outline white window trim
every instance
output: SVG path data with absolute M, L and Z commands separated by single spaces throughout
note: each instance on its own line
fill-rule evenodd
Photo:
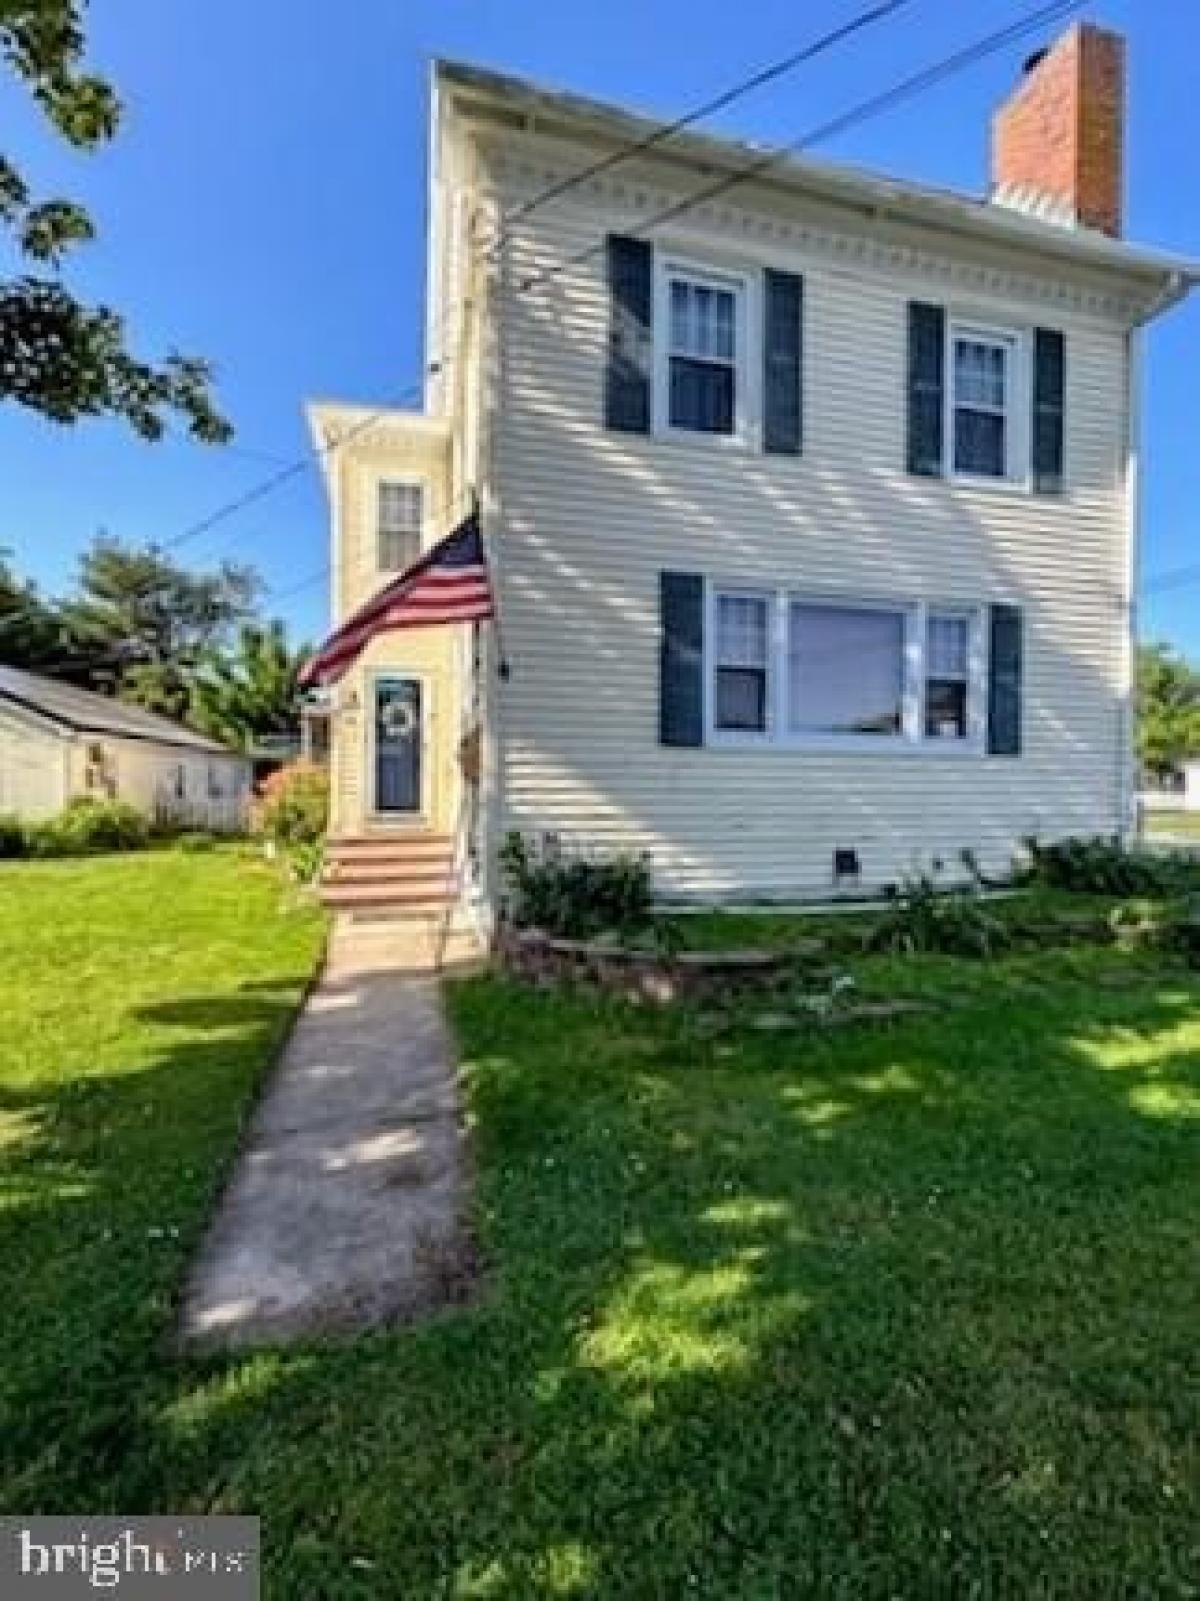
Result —
M 988 659 L 985 604 L 834 593 L 708 578 L 705 595 L 704 706 L 705 745 L 715 750 L 768 750 L 793 752 L 977 758 L 986 755 Z M 903 728 L 898 734 L 793 734 L 788 727 L 788 612 L 791 603 L 904 614 Z M 717 729 L 715 715 L 717 598 L 723 594 L 765 599 L 770 607 L 768 622 L 769 653 L 767 667 L 768 726 L 764 732 Z M 968 735 L 963 738 L 943 738 L 925 735 L 928 614 L 966 617 L 969 621 Z
M 922 635 L 919 685 L 918 732 L 921 743 L 936 753 L 951 754 L 962 751 L 980 755 L 986 753 L 987 707 L 987 631 L 985 627 L 986 608 L 982 605 L 929 602 L 920 605 Z M 934 616 L 941 618 L 961 618 L 968 625 L 967 666 L 967 730 L 964 736 L 939 736 L 926 734 L 927 693 L 930 674 L 927 657 L 929 619 Z
M 708 582 L 706 586 L 705 611 L 705 716 L 706 742 L 720 745 L 757 747 L 777 743 L 782 728 L 778 718 L 781 703 L 778 593 L 772 589 L 745 584 Z M 731 597 L 764 600 L 767 604 L 766 728 L 760 731 L 719 729 L 716 725 L 716 673 L 719 665 L 716 653 L 719 597 Z
M 701 261 L 670 250 L 655 250 L 654 266 L 652 426 L 653 436 L 713 448 L 745 448 L 754 446 L 758 429 L 760 387 L 757 363 L 751 360 L 751 341 L 758 347 L 761 322 L 757 284 L 758 275 L 713 261 Z M 734 428 L 732 434 L 719 434 L 673 426 L 670 421 L 670 281 L 676 276 L 735 293 Z
M 999 324 L 965 314 L 950 314 L 946 318 L 944 365 L 945 369 L 943 437 L 947 476 L 954 483 L 1032 493 L 1033 483 L 1031 453 L 1032 339 L 1029 327 Z M 955 460 L 955 340 L 959 336 L 1010 345 L 1012 352 L 1008 375 L 1008 401 L 1005 414 L 1006 470 L 1003 477 L 958 470 Z
M 377 575 L 395 576 L 397 569 L 383 567 L 380 563 L 380 492 L 385 485 L 419 490 L 421 498 L 421 521 L 419 530 L 418 557 L 428 548 L 427 532 L 429 524 L 429 493 L 428 480 L 421 475 L 410 472 L 373 472 L 370 481 L 370 570 Z

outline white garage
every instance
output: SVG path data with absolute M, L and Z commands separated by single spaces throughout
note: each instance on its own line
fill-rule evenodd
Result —
M 125 800 L 157 821 L 195 828 L 229 831 L 244 827 L 250 798 L 251 770 L 249 758 L 185 727 L 137 707 L 16 668 L 0 665 L 0 814 L 11 813 L 30 820 L 53 816 L 75 797 Z

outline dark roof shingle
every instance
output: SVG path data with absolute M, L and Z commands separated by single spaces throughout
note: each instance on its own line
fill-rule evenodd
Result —
M 169 744 L 207 752 L 234 755 L 239 753 L 190 729 L 140 707 L 78 688 L 55 679 L 0 663 L 0 699 L 34 712 L 72 731 L 110 734 L 118 737 Z

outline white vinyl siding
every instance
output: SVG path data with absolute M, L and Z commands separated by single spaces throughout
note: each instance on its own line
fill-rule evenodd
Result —
M 35 820 L 53 816 L 65 805 L 67 798 L 68 744 L 63 735 L 52 727 L 14 708 L 0 703 L 0 814 L 12 814 L 24 819 Z
M 487 398 L 501 610 L 512 677 L 494 688 L 499 793 L 495 826 L 545 830 L 592 847 L 647 850 L 662 891 L 699 896 L 827 891 L 835 846 L 858 849 L 865 884 L 877 884 L 970 845 L 990 868 L 1004 865 L 1023 834 L 1113 831 L 1121 826 L 1129 711 L 1124 702 L 1127 533 L 1124 459 L 1127 382 L 1124 328 L 1072 302 L 1069 275 L 1050 279 L 1030 254 L 988 257 L 965 288 L 946 271 L 913 266 L 898 235 L 895 258 L 872 262 L 862 239 L 889 236 L 886 226 L 839 221 L 849 243 L 839 251 L 779 238 L 779 224 L 831 226 L 829 216 L 776 197 L 769 212 L 745 187 L 715 216 L 688 219 L 686 257 L 797 271 L 805 278 L 805 451 L 802 459 L 711 449 L 711 442 L 606 434 L 601 416 L 608 315 L 602 251 L 536 291 L 500 302 L 499 392 Z M 663 569 L 706 574 L 751 592 L 793 582 L 813 602 L 888 595 L 951 613 L 1002 602 L 1020 605 L 1024 621 L 1024 747 L 1019 759 L 989 758 L 946 736 L 907 755 L 882 739 L 874 749 L 791 749 L 743 741 L 683 751 L 658 744 L 659 574 Z M 1004 484 L 916 479 L 905 472 L 906 304 L 913 298 L 967 304 L 982 327 L 1056 326 L 1067 333 L 1066 480 L 1062 497 L 1014 494 Z M 519 222 L 509 249 L 514 281 L 638 225 L 631 204 L 575 194 Z M 655 205 L 688 188 L 665 168 L 651 186 Z M 533 178 L 501 187 L 506 210 L 537 187 Z M 952 250 L 945 238 L 920 241 L 937 258 Z M 555 162 L 541 155 L 538 182 Z M 1024 295 L 1017 279 L 1045 289 Z

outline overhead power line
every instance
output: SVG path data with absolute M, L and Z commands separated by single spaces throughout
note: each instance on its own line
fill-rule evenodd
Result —
M 921 93 L 1032 32 L 1062 20 L 1083 8 L 1086 0 L 1054 0 L 1036 8 L 1014 22 L 979 39 L 882 92 L 872 96 L 787 145 L 772 150 L 657 213 L 639 225 L 641 232 L 681 216 L 742 184 L 754 180 L 789 158 Z M 216 526 L 308 470 L 316 458 L 347 443 L 388 416 L 395 407 L 410 403 L 423 393 L 424 379 L 417 380 L 386 406 L 367 414 L 340 436 L 282 468 L 164 542 L 164 549 L 174 549 Z M 512 295 L 528 293 L 599 254 L 605 246 L 602 240 L 513 287 Z M 896 7 L 876 5 L 807 48 L 808 59 L 861 28 L 890 14 Z M 530 207 L 544 204 L 552 188 L 560 195 L 591 177 L 590 168 L 556 183 L 527 203 Z M 727 94 L 749 93 L 772 68 L 766 68 Z M 628 160 L 647 147 L 649 136 L 620 151 L 619 160 Z M 443 359 L 443 368 L 454 363 L 454 355 Z M 617 165 L 617 158 L 606 158 L 610 167 Z M 667 136 L 661 129 L 656 144 Z
M 758 71 L 673 121 L 662 124 L 644 137 L 586 166 L 543 189 L 538 195 L 512 209 L 504 218 L 500 235 L 489 251 L 497 252 L 507 240 L 511 226 L 577 187 L 667 142 L 675 136 L 768 84 L 780 79 L 871 25 L 904 8 L 912 0 L 886 0 L 827 33 L 808 45 Z
M 545 187 L 502 224 L 498 237 L 487 249 L 498 253 L 508 240 L 511 223 L 590 180 L 597 170 L 609 171 L 659 144 L 708 115 L 727 106 L 823 54 L 850 37 L 908 5 L 913 0 L 888 0 L 874 5 L 800 49 L 758 71 L 670 123 L 663 124 L 648 135 L 616 151 L 596 164 Z M 422 396 L 425 382 L 421 377 L 406 387 L 387 404 L 361 419 L 335 441 L 280 467 L 243 493 L 234 497 L 164 541 L 164 548 L 174 550 L 205 533 L 310 469 L 314 459 L 347 443 L 386 417 L 392 410 L 414 402 Z M 443 315 L 443 335 L 450 312 Z M 450 365 L 453 357 L 445 357 L 442 366 Z
M 1146 596 L 1186 588 L 1200 582 L 1200 564 L 1190 564 L 1180 567 L 1166 570 L 1146 580 L 1140 588 L 1139 595 Z
M 785 161 L 917 95 L 1036 30 L 1064 19 L 1083 8 L 1087 0 L 1054 0 L 1020 20 L 981 39 L 853 107 L 789 143 L 769 151 L 638 223 L 633 234 L 641 235 L 764 175 Z M 598 256 L 606 247 L 602 239 L 517 284 L 513 293 L 525 294 Z

